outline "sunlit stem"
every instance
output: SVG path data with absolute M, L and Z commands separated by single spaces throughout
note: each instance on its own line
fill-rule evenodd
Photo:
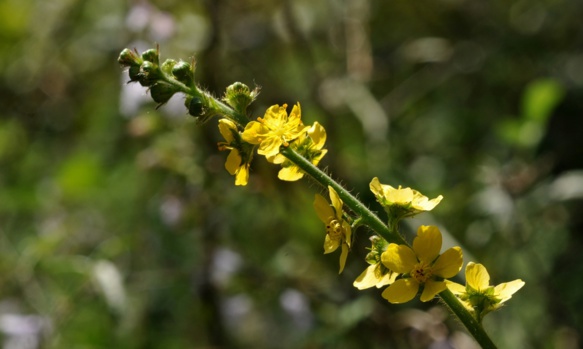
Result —
M 484 349 L 495 349 L 497 348 L 484 330 L 481 324 L 474 318 L 449 289 L 447 289 L 438 294 L 441 298 L 455 315 L 456 315 L 465 326 L 470 333 L 481 346 Z
M 326 188 L 330 186 L 336 191 L 346 206 L 359 216 L 362 224 L 367 226 L 381 236 L 390 243 L 407 244 L 398 232 L 397 221 L 390 221 L 388 226 L 386 225 L 361 202 L 320 169 L 289 147 L 283 148 L 279 152 Z M 466 327 L 470 333 L 482 347 L 484 349 L 495 349 L 496 347 L 478 322 L 471 314 L 448 289 L 438 294 L 441 298 Z
M 346 206 L 350 208 L 356 215 L 361 217 L 361 223 L 367 226 L 380 235 L 389 242 L 400 244 L 406 243 L 400 235 L 393 232 L 373 213 L 362 203 L 350 193 L 324 172 L 314 165 L 291 148 L 281 148 L 281 153 L 305 172 L 326 188 L 330 186 L 336 191 Z
M 202 100 L 212 104 L 212 108 L 220 112 L 224 116 L 234 122 L 243 129 L 248 122 L 248 118 L 244 115 L 230 107 L 207 92 L 199 89 L 195 86 L 190 87 L 163 72 L 162 71 L 163 81 L 177 88 L 181 92 L 189 96 L 201 98 Z

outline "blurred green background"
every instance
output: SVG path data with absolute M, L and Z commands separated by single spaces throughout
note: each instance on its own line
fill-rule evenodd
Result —
M 583 2 L 567 0 L 310 1 L 238 1 L 0 0 L 0 340 L 3 349 L 83 348 L 475 348 L 471 339 L 437 302 L 389 305 L 376 289 L 358 292 L 351 283 L 364 268 L 368 231 L 360 229 L 344 274 L 337 276 L 338 254 L 323 255 L 324 228 L 311 207 L 317 186 L 306 180 L 288 184 L 277 180 L 277 168 L 256 156 L 248 187 L 237 187 L 223 167 L 227 154 L 215 148 L 220 139 L 215 119 L 200 128 L 186 113 L 179 95 L 158 110 L 143 87 L 126 84 L 128 78 L 116 59 L 125 46 L 142 51 L 160 44 L 162 59 L 197 57 L 197 81 L 218 96 L 235 80 L 263 89 L 252 109 L 254 118 L 272 104 L 301 102 L 304 122 L 318 121 L 327 128 L 329 152 L 321 164 L 374 209 L 381 212 L 367 186 L 375 175 L 384 183 L 414 187 L 431 198 L 443 193 L 445 199 L 434 211 L 407 222 L 404 231 L 413 232 L 419 224 L 437 224 L 446 235 L 444 248 L 461 244 L 466 259 L 486 264 L 495 284 L 521 278 L 527 285 L 500 311 L 486 317 L 485 327 L 501 348 L 579 348 L 583 342 L 583 114 Z

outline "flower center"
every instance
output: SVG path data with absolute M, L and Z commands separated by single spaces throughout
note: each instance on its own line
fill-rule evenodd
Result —
M 334 240 L 341 240 L 343 236 L 343 231 L 341 223 L 337 220 L 332 218 L 326 226 L 327 234 L 329 234 L 330 238 Z
M 429 279 L 431 278 L 432 274 L 432 270 L 430 265 L 426 263 L 422 262 L 421 262 L 417 264 L 416 264 L 410 273 L 411 277 L 420 283 L 424 283 Z

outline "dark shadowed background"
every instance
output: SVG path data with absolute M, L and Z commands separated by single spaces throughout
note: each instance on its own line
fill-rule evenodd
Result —
M 321 164 L 375 210 L 380 211 L 367 185 L 377 175 L 383 183 L 413 187 L 432 198 L 442 193 L 444 200 L 434 211 L 407 222 L 402 231 L 413 232 L 419 224 L 438 224 L 445 236 L 444 248 L 461 244 L 467 261 L 485 263 L 495 284 L 520 278 L 527 284 L 502 310 L 487 317 L 484 326 L 501 348 L 577 348 L 583 345 L 583 82 L 583 2 L 570 0 L 304 1 L 238 1 L 0 0 L 0 340 L 3 349 L 72 348 L 475 348 L 471 338 L 438 302 L 389 305 L 376 289 L 357 291 L 351 283 L 364 268 L 368 231 L 361 229 L 343 275 L 337 276 L 338 254 L 323 255 L 324 228 L 312 208 L 314 193 L 321 190 L 307 179 L 292 184 L 277 180 L 277 168 L 256 156 L 248 187 L 237 187 L 223 166 L 227 153 L 218 151 L 216 119 L 200 127 L 187 115 L 180 95 L 158 110 L 143 87 L 125 84 L 128 79 L 116 60 L 123 47 L 142 50 L 160 45 L 162 59 L 196 59 L 198 83 L 218 96 L 235 80 L 263 89 L 251 110 L 254 118 L 272 104 L 301 103 L 305 123 L 319 122 L 327 129 L 329 152 Z

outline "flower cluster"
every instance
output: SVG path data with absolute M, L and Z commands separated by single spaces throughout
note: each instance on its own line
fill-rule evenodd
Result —
M 339 274 L 344 270 L 348 255 L 353 245 L 353 234 L 359 226 L 365 225 L 378 234 L 371 237 L 370 251 L 365 258 L 369 265 L 352 284 L 360 290 L 385 287 L 381 296 L 391 303 L 402 303 L 410 301 L 420 294 L 420 300 L 426 303 L 442 292 L 444 302 L 455 302 L 461 310 L 472 315 L 479 322 L 490 312 L 500 308 L 512 295 L 525 285 L 521 279 L 494 286 L 490 286 L 490 276 L 483 265 L 470 262 L 466 268 L 466 286 L 448 280 L 458 274 L 464 262 L 461 247 L 452 247 L 442 252 L 442 234 L 438 227 L 425 225 L 419 227 L 410 246 L 399 233 L 399 221 L 433 209 L 444 199 L 441 195 L 431 199 L 411 188 L 394 187 L 381 183 L 376 176 L 370 183 L 369 188 L 388 215 L 386 225 L 363 204 L 316 166 L 328 152 L 324 147 L 327 138 L 325 128 L 316 121 L 310 126 L 302 123 L 300 103 L 295 103 L 288 115 L 287 104 L 270 106 L 262 116 L 253 121 L 249 119 L 247 109 L 260 93 L 258 87 L 253 90 L 239 81 L 227 87 L 224 97 L 217 99 L 197 86 L 194 78 L 195 64 L 169 59 L 160 64 L 159 49 L 150 49 L 140 55 L 137 51 L 124 49 L 117 60 L 129 70 L 130 82 L 137 82 L 148 88 L 154 101 L 162 105 L 178 92 L 186 94 L 185 106 L 198 122 L 205 123 L 215 116 L 219 116 L 218 129 L 224 140 L 218 143 L 218 150 L 229 150 L 224 167 L 235 179 L 235 185 L 247 186 L 254 153 L 265 156 L 268 162 L 281 166 L 277 176 L 283 181 L 297 181 L 307 173 L 328 190 L 329 200 L 316 193 L 313 204 L 318 218 L 325 224 L 324 255 L 340 249 Z

